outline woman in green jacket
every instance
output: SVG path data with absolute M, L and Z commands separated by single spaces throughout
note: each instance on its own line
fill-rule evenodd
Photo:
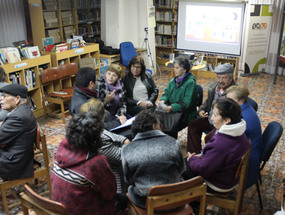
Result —
M 174 64 L 174 70 L 175 76 L 168 85 L 159 101 L 158 106 L 162 107 L 167 113 L 176 112 L 183 112 L 185 117 L 182 117 L 181 122 L 177 128 L 172 131 L 172 132 L 168 134 L 174 137 L 177 138 L 177 133 L 185 127 L 187 126 L 188 122 L 196 118 L 197 116 L 197 108 L 196 108 L 198 100 L 198 93 L 197 89 L 195 76 L 190 72 L 191 66 L 189 59 L 183 56 L 175 57 Z

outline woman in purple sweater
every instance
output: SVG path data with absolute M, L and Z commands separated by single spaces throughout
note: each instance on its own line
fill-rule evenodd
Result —
M 237 168 L 242 156 L 247 152 L 250 147 L 249 141 L 244 133 L 246 128 L 246 122 L 241 117 L 241 108 L 234 100 L 227 98 L 222 98 L 214 105 L 213 114 L 211 118 L 215 129 L 201 154 L 197 155 L 195 153 L 189 154 L 187 160 L 189 164 L 189 170 L 193 175 L 200 175 L 203 177 L 209 188 L 217 192 L 228 192 L 234 189 L 238 181 L 234 177 Z

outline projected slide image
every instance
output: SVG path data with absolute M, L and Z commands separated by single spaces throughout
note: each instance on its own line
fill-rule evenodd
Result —
M 186 8 L 185 36 L 185 41 L 198 41 L 218 43 L 225 43 L 234 45 L 239 43 L 239 39 L 241 15 L 241 8 L 224 7 L 220 7 L 191 5 L 191 6 L 187 5 Z

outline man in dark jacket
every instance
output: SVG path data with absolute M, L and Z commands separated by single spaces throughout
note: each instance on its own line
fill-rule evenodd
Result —
M 208 90 L 208 96 L 206 100 L 200 107 L 198 112 L 199 118 L 189 122 L 188 127 L 187 147 L 187 151 L 199 154 L 201 150 L 201 142 L 202 132 L 211 130 L 214 128 L 210 119 L 212 114 L 212 110 L 213 106 L 220 97 L 224 97 L 226 89 L 232 85 L 236 84 L 234 80 L 233 81 L 234 68 L 231 64 L 225 63 L 217 66 L 214 72 L 217 74 L 217 81 L 210 86 Z
M 82 67 L 84 68 L 80 68 L 76 75 L 76 83 L 74 87 L 74 92 L 70 103 L 69 108 L 71 115 L 73 115 L 77 113 L 79 113 L 79 109 L 81 105 L 85 103 L 91 98 L 97 98 L 96 85 L 96 72 L 97 71 L 92 68 L 88 67 Z M 109 130 L 118 126 L 119 126 L 125 122 L 125 119 L 115 118 L 115 120 L 107 110 L 106 113 L 104 124 L 105 129 Z
M 37 124 L 33 114 L 29 106 L 26 104 L 27 100 L 27 94 L 28 92 L 26 87 L 22 85 L 16 84 L 11 84 L 0 88 L 0 92 L 2 92 L 1 101 L 2 109 L 9 112 L 7 116 L 4 120 L 0 128 L 0 177 L 3 179 L 16 179 L 32 177 L 34 172 L 33 167 L 34 162 L 33 149 L 33 145 L 35 141 Z

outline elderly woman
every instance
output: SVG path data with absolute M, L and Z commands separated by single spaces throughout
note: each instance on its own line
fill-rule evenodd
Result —
M 144 110 L 137 115 L 132 125 L 132 130 L 135 136 L 135 137 L 130 144 L 123 148 L 122 154 L 122 158 L 125 180 L 131 185 L 128 189 L 128 193 L 132 201 L 137 207 L 145 208 L 146 197 L 150 188 L 155 185 L 166 184 L 178 182 L 181 180 L 181 173 L 184 172 L 185 168 L 179 142 L 173 138 L 160 131 L 160 123 L 155 112 L 151 112 L 150 110 Z
M 176 128 L 170 136 L 177 137 L 177 132 L 183 128 L 187 126 L 188 122 L 196 118 L 197 116 L 197 108 L 196 108 L 198 100 L 198 93 L 197 89 L 195 76 L 190 72 L 191 67 L 190 62 L 186 57 L 180 56 L 174 59 L 174 69 L 175 77 L 171 80 L 160 99 L 158 105 L 163 108 L 167 113 L 176 112 L 184 112 L 185 116 L 181 123 L 180 122 L 180 127 Z
M 126 193 L 128 185 L 127 184 L 124 180 L 123 173 L 121 155 L 122 147 L 130 143 L 130 141 L 125 137 L 108 131 L 108 130 L 104 129 L 101 135 L 101 137 L 103 141 L 103 145 L 98 150 L 107 157 L 107 160 L 114 174 L 115 174 L 117 186 L 117 193 Z M 93 111 L 102 116 L 102 120 L 104 121 L 105 111 L 103 103 L 100 100 L 92 98 L 82 105 L 81 106 L 79 110 L 81 114 L 89 111 Z
M 132 58 L 127 67 L 128 72 L 122 79 L 123 84 L 127 103 L 127 113 L 132 116 L 134 116 L 144 109 L 150 109 L 148 108 L 155 109 L 155 103 L 158 96 L 158 90 L 152 77 L 150 73 L 146 72 L 146 67 L 143 58 L 140 56 L 136 56 Z
M 98 152 L 98 150 L 102 145 L 101 134 L 103 130 L 103 122 L 101 117 L 95 112 L 86 112 L 88 113 L 74 115 L 67 128 L 66 138 L 61 142 L 56 153 L 54 166 L 52 176 L 51 174 L 52 190 L 52 199 L 65 205 L 69 214 L 88 214 L 92 215 L 113 214 L 118 214 L 118 211 L 127 206 L 122 204 L 121 195 L 115 193 L 117 190 L 115 177 L 107 161 L 106 157 Z M 117 208 L 116 206 L 122 206 L 122 208 Z
M 235 173 L 242 156 L 250 149 L 250 144 L 245 134 L 246 126 L 246 122 L 241 117 L 241 110 L 239 105 L 234 100 L 227 98 L 220 98 L 214 106 L 211 118 L 215 129 L 206 145 L 202 151 L 202 153 L 197 155 L 194 153 L 190 154 L 188 151 L 188 163 L 189 167 L 187 174 L 183 174 L 184 178 L 187 179 L 199 175 L 203 177 L 207 184 L 210 190 L 213 190 L 217 192 L 228 192 L 234 189 L 238 181 L 235 178 Z
M 235 85 L 237 86 L 232 86 L 226 90 L 226 96 L 236 101 L 240 105 L 241 109 L 241 113 L 243 118 L 246 122 L 246 128 L 245 133 L 251 142 L 251 150 L 249 168 L 247 177 L 247 181 L 246 188 L 250 187 L 257 182 L 259 174 L 260 164 L 260 159 L 263 142 L 262 139 L 262 135 L 261 124 L 258 116 L 255 110 L 251 106 L 248 102 L 249 90 L 244 86 L 239 86 Z
M 120 81 L 122 69 L 120 65 L 112 63 L 108 68 L 105 75 L 98 79 L 97 86 L 98 97 L 104 104 L 105 109 L 109 111 L 110 112 L 112 116 L 122 117 L 126 118 L 125 116 L 127 111 L 125 97 L 121 81 Z

